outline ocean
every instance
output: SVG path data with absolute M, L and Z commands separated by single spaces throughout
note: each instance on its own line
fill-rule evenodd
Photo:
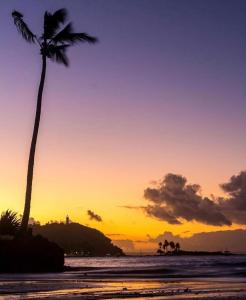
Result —
M 71 267 L 71 270 L 61 273 L 37 274 L 0 274 L 0 299 L 77 299 L 119 299 L 123 298 L 148 299 L 155 297 L 162 299 L 171 299 L 175 296 L 180 295 L 191 298 L 196 295 L 206 293 L 207 298 L 211 292 L 217 296 L 234 293 L 240 298 L 240 292 L 246 300 L 246 255 L 238 255 L 236 256 L 144 256 L 108 257 L 70 257 L 66 258 L 66 265 Z
M 234 278 L 246 277 L 246 255 L 237 255 L 233 256 L 228 256 L 139 256 L 111 258 L 112 257 L 84 258 L 66 258 L 66 265 L 73 267 L 87 267 L 98 268 L 108 274 L 111 272 L 118 274 L 124 274 L 128 275 L 132 273 L 149 274 L 151 273 L 160 275 L 163 278 L 178 277 L 182 278 L 193 277 L 219 277 L 223 278 L 227 277 Z

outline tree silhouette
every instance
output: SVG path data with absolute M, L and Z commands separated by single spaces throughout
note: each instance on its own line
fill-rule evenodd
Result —
M 67 49 L 77 43 L 82 42 L 93 43 L 97 42 L 97 38 L 91 36 L 86 33 L 78 33 L 73 31 L 72 23 L 69 23 L 59 31 L 60 26 L 66 22 L 67 14 L 66 9 L 61 9 L 51 13 L 46 11 L 44 15 L 43 34 L 39 37 L 32 32 L 24 21 L 21 13 L 17 11 L 12 11 L 12 16 L 15 24 L 22 37 L 28 42 L 36 44 L 39 47 L 42 60 L 42 69 L 37 99 L 35 119 L 28 163 L 27 180 L 26 187 L 25 204 L 21 226 L 21 232 L 27 232 L 28 223 L 30 212 L 32 189 L 33 174 L 36 144 L 38 135 L 41 113 L 42 101 L 42 97 L 46 72 L 46 62 L 47 58 L 62 64 L 68 66 L 69 62 L 66 53 Z
M 178 253 L 180 249 L 180 244 L 178 243 L 176 243 L 175 247 L 175 251 Z
M 172 241 L 171 240 L 169 244 L 171 248 L 174 252 L 175 248 L 175 243 Z
M 1 214 L 0 221 L 0 234 L 3 235 L 14 235 L 16 234 L 18 230 L 20 225 L 20 221 L 17 216 L 17 213 L 14 212 L 10 210 L 7 210 Z
M 169 243 L 166 239 L 163 244 L 163 248 L 165 252 L 166 253 L 168 249 Z
M 163 242 L 159 242 L 158 244 L 159 246 L 159 250 L 158 248 L 157 253 L 161 255 L 162 254 L 163 254 L 162 248 L 161 250 L 163 244 L 161 243 Z

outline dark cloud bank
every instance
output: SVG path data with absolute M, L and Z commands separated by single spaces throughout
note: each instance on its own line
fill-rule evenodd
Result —
M 102 222 L 102 220 L 101 216 L 100 216 L 92 211 L 90 210 L 88 210 L 87 213 L 90 219 L 90 220 L 94 220 L 98 222 Z
M 183 221 L 194 221 L 210 225 L 219 226 L 225 225 L 229 226 L 233 223 L 240 224 L 246 224 L 246 171 L 243 171 L 239 174 L 231 177 L 228 182 L 220 185 L 222 189 L 228 196 L 224 198 L 214 198 L 203 197 L 201 194 L 201 187 L 196 184 L 188 184 L 186 178 L 180 175 L 171 174 L 167 174 L 161 182 L 156 187 L 152 188 L 149 187 L 145 189 L 144 194 L 145 199 L 149 202 L 148 206 L 143 208 L 149 216 L 163 220 L 171 224 L 182 224 Z
M 183 238 L 178 235 L 174 235 L 170 232 L 166 232 L 160 235 L 154 239 L 149 239 L 149 242 L 153 242 L 157 244 L 160 242 L 166 241 L 164 240 L 179 242 L 182 249 L 193 251 L 220 251 L 229 250 L 235 253 L 246 253 L 246 230 L 239 229 L 237 230 L 231 230 L 211 232 L 207 232 L 197 233 L 190 237 L 183 237 Z

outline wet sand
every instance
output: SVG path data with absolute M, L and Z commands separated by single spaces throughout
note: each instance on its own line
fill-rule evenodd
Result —
M 80 258 L 67 260 L 68 266 L 67 271 L 62 273 L 36 274 L 0 274 L 0 300 L 33 299 L 62 299 L 66 300 L 89 299 L 193 299 L 204 300 L 208 299 L 229 300 L 246 300 L 246 278 L 245 261 L 246 257 L 242 256 L 231 259 L 219 258 L 179 258 L 179 260 L 174 258 L 162 259 L 164 258 L 149 257 L 123 258 L 119 259 L 111 258 Z
M 50 278 L 46 278 L 38 276 L 25 277 L 20 280 L 12 279 L 0 281 L 0 300 L 25 299 L 88 299 L 125 299 L 129 298 L 134 299 L 215 299 L 246 299 L 246 281 L 234 281 L 227 278 L 226 280 L 204 279 L 186 280 L 182 279 L 164 279 L 154 278 L 150 279 L 128 278 L 116 278 L 118 279 L 99 278 L 95 279 L 91 278 L 76 278 L 70 274 L 64 274 L 63 278 L 59 278 L 54 274 Z

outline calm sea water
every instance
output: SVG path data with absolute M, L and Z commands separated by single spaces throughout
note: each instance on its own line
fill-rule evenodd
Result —
M 88 299 L 89 296 L 95 299 L 105 299 L 104 295 L 112 292 L 112 299 L 119 298 L 120 293 L 131 293 L 131 290 L 140 294 L 135 298 L 137 298 L 146 292 L 151 293 L 159 292 L 174 295 L 186 290 L 188 288 L 194 293 L 209 293 L 207 291 L 219 293 L 226 292 L 231 293 L 237 291 L 245 293 L 242 299 L 246 299 L 246 256 L 197 256 L 161 257 L 155 256 L 121 257 L 117 258 L 107 257 L 81 258 L 66 258 L 66 265 L 74 268 L 70 272 L 42 274 L 0 274 L 0 300 L 39 299 L 43 298 L 58 299 L 76 299 L 77 296 L 82 299 Z M 128 297 L 132 298 L 132 294 Z
M 113 258 L 109 257 L 87 258 L 66 258 L 66 265 L 73 267 L 87 267 L 98 268 L 102 271 L 108 273 L 112 272 L 116 274 L 139 274 L 143 273 L 148 274 L 153 274 L 155 277 L 157 273 L 162 277 L 216 277 L 229 277 L 233 278 L 246 277 L 246 255 L 240 255 L 236 256 L 172 256 L 147 256 L 125 257 Z

